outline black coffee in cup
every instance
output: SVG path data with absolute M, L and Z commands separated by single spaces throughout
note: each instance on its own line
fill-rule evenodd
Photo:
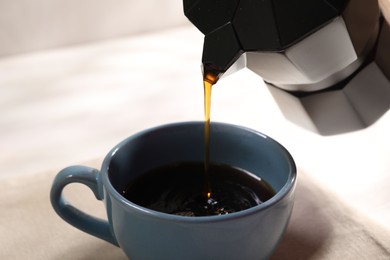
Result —
M 244 170 L 227 165 L 217 164 L 210 164 L 208 175 L 209 190 L 209 194 L 205 194 L 204 162 L 183 162 L 160 167 L 143 174 L 129 183 L 123 191 L 123 196 L 130 201 L 144 207 L 154 210 L 166 213 L 187 216 L 206 216 L 227 214 L 247 209 L 260 204 L 271 198 L 276 193 L 269 184 L 250 173 Z

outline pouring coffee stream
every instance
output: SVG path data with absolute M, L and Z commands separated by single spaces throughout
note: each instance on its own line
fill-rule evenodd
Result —
M 210 122 L 211 100 L 211 94 L 213 83 L 214 85 L 213 81 L 209 81 L 205 79 L 204 82 L 204 121 L 205 125 L 204 126 L 204 169 L 206 181 L 205 194 L 208 201 L 211 197 L 211 190 L 209 178 L 209 174 L 210 154 Z
M 205 193 L 208 205 L 214 203 L 212 196 L 212 190 L 210 184 L 209 167 L 210 169 L 210 125 L 211 103 L 211 97 L 212 89 L 213 85 L 218 81 L 218 77 L 212 73 L 208 72 L 204 72 L 203 80 L 204 88 L 204 146 L 204 171 L 206 180 L 205 189 Z

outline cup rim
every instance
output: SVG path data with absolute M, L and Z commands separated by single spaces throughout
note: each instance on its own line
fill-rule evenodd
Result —
M 113 147 L 105 157 L 102 164 L 99 177 L 108 193 L 118 202 L 123 206 L 130 207 L 147 216 L 170 221 L 189 223 L 219 222 L 236 219 L 255 214 L 260 211 L 263 211 L 276 204 L 289 194 L 291 190 L 295 188 L 297 177 L 297 169 L 293 158 L 286 148 L 274 139 L 256 130 L 244 126 L 221 122 L 210 122 L 211 125 L 215 125 L 232 127 L 247 131 L 264 138 L 266 138 L 275 143 L 281 149 L 289 163 L 289 175 L 287 181 L 277 193 L 268 200 L 260 204 L 250 208 L 236 212 L 224 215 L 200 216 L 195 217 L 175 215 L 146 208 L 130 201 L 125 198 L 114 188 L 109 179 L 108 174 L 110 162 L 112 157 L 120 147 L 132 140 L 151 132 L 164 128 L 188 125 L 195 125 L 204 124 L 204 121 L 186 121 L 182 122 L 177 122 L 159 125 L 143 130 L 128 137 Z

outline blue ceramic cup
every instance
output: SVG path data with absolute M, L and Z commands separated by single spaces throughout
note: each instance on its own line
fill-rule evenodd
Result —
M 157 167 L 176 162 L 187 161 L 204 161 L 204 122 L 184 122 L 165 125 L 145 130 L 126 139 L 112 149 L 105 158 L 100 170 L 82 166 L 71 166 L 59 172 L 54 181 L 50 194 L 52 206 L 59 216 L 72 225 L 81 230 L 118 246 L 133 260 L 146 259 L 265 259 L 270 256 L 281 239 L 289 220 L 293 208 L 296 179 L 296 168 L 293 160 L 288 151 L 279 143 L 263 134 L 247 128 L 223 123 L 211 123 L 210 161 L 216 163 L 221 163 L 242 168 L 266 180 L 276 190 L 277 194 L 264 203 L 245 210 L 225 215 L 215 216 L 193 217 L 173 215 L 155 211 L 139 206 L 125 199 L 120 193 L 128 182 L 147 171 Z M 82 183 L 90 188 L 98 200 L 104 201 L 107 214 L 107 220 L 98 219 L 85 213 L 68 203 L 62 195 L 62 191 L 69 183 Z

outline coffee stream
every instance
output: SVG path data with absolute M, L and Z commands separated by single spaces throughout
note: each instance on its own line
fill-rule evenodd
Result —
M 207 199 L 211 199 L 211 189 L 209 181 L 209 175 L 210 153 L 210 119 L 211 97 L 211 93 L 213 84 L 205 80 L 204 83 L 204 138 L 204 169 L 206 182 L 205 183 L 205 192 Z
M 205 73 L 204 76 L 204 124 L 204 169 L 206 181 L 205 184 L 205 191 L 206 197 L 209 203 L 213 202 L 212 201 L 212 191 L 210 185 L 209 177 L 210 159 L 210 120 L 211 102 L 211 98 L 212 86 L 216 83 L 217 79 L 213 74 L 209 73 Z

